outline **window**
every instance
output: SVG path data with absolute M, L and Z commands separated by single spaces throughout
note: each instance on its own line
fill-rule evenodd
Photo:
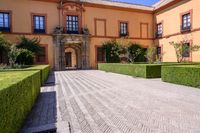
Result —
M 39 63 L 46 63 L 46 47 L 41 47 L 41 51 L 37 54 L 36 58 L 36 62 Z
M 97 62 L 105 62 L 105 50 L 101 47 L 97 47 Z
M 4 12 L 0 12 L 0 31 L 3 32 L 10 32 L 10 13 Z
M 160 56 L 161 54 L 161 47 L 157 47 L 157 55 Z
M 158 23 L 160 24 L 157 24 L 157 29 L 156 36 L 157 38 L 162 37 L 163 31 L 163 27 L 162 23 Z
M 186 31 L 190 31 L 191 27 L 191 14 L 189 13 L 187 14 L 182 15 L 182 23 L 181 30 L 182 32 Z
M 69 15 L 68 17 L 67 15 L 66 22 L 67 20 L 66 25 L 66 29 L 68 34 L 78 34 L 79 32 L 79 23 L 78 16 L 73 16 Z
M 127 36 L 128 34 L 128 23 L 124 22 L 120 22 L 120 36 Z
M 36 33 L 45 33 L 46 32 L 45 29 L 45 16 L 40 16 L 34 15 L 33 18 L 34 23 L 34 27 L 33 32 Z
M 188 43 L 187 43 L 183 44 L 183 46 L 182 51 L 183 49 L 182 53 L 182 57 L 190 57 L 190 49 L 189 51 L 190 47 L 190 44 Z

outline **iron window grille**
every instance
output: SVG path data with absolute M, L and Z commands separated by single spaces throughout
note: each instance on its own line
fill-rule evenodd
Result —
M 0 12 L 0 31 L 3 32 L 10 32 L 10 14 L 5 12 Z
M 128 23 L 122 22 L 120 22 L 120 37 L 124 37 L 129 35 L 128 30 Z
M 34 26 L 34 33 L 37 33 L 42 34 L 46 32 L 45 27 L 45 16 L 33 16 Z
M 183 50 L 182 53 L 182 57 L 187 57 L 185 58 L 190 57 L 190 49 L 189 51 L 190 47 L 190 44 L 188 43 L 183 44 L 184 46 L 182 47 L 185 47 L 181 50 Z
M 162 23 L 158 23 L 160 24 L 157 24 L 156 37 L 157 38 L 161 38 L 163 33 L 163 27 Z
M 181 32 L 186 32 L 191 30 L 191 14 L 189 13 L 184 15 L 183 14 L 182 19 Z
M 79 34 L 79 23 L 78 16 L 76 16 L 68 15 L 66 19 L 67 23 L 66 21 L 66 30 L 67 34 Z

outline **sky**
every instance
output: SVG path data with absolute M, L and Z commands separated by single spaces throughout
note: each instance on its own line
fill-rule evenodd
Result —
M 147 5 L 152 5 L 160 0 L 113 0 L 116 1 L 125 2 L 138 4 Z

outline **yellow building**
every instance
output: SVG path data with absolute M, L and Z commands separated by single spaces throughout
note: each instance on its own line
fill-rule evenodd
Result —
M 101 49 L 103 42 L 113 39 L 119 39 L 126 36 L 126 40 L 138 43 L 146 48 L 153 43 L 157 44 L 161 51 L 164 55 L 162 61 L 176 61 L 175 51 L 172 46 L 168 45 L 170 41 L 177 41 L 184 40 L 188 41 L 188 45 L 196 44 L 200 43 L 198 36 L 200 28 L 200 17 L 198 16 L 200 13 L 200 4 L 199 0 L 162 0 L 154 5 L 148 6 L 107 1 L 105 0 L 0 0 L 0 30 L 5 34 L 8 39 L 14 42 L 19 35 L 24 35 L 31 38 L 35 37 L 39 37 L 41 40 L 40 44 L 43 48 L 43 54 L 38 55 L 35 62 L 39 64 L 44 64 L 48 63 L 56 70 L 63 70 L 67 68 L 78 68 L 82 69 L 95 68 L 97 63 L 105 61 L 104 55 Z M 186 56 L 186 60 L 195 61 L 200 61 L 200 52 L 195 52 Z

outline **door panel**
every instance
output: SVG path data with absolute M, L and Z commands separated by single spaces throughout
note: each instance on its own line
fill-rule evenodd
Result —
M 65 52 L 66 63 L 66 67 L 72 67 L 72 53 L 71 52 L 67 52 L 66 54 Z

